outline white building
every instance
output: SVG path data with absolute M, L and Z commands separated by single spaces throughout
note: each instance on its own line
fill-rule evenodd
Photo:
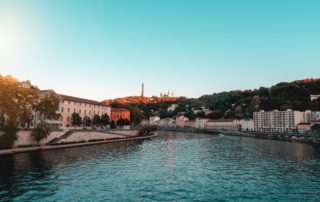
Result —
M 171 112 L 175 111 L 175 110 L 178 106 L 178 104 L 172 104 L 168 107 L 167 111 L 170 112 Z
M 318 100 L 316 99 L 320 98 L 320 95 L 310 95 L 310 96 L 311 101 Z
M 241 127 L 240 122 L 238 119 L 218 119 L 216 120 L 208 120 L 206 128 L 208 129 L 225 130 L 240 130 Z
M 209 119 L 197 118 L 195 121 L 195 127 L 198 128 L 206 128 L 208 120 Z
M 258 112 L 254 112 L 253 116 L 254 122 L 254 127 L 255 131 L 264 132 L 288 132 L 295 131 L 296 127 L 299 123 L 303 122 L 303 112 L 297 111 L 293 111 L 289 109 L 290 110 L 284 111 L 280 111 L 276 110 L 272 111 L 264 111 L 262 110 Z
M 158 116 L 153 116 L 149 118 L 149 121 L 150 125 L 159 125 L 160 119 L 160 117 Z
M 320 112 L 316 111 L 312 111 L 308 110 L 304 112 L 303 115 L 303 122 L 311 122 L 315 121 L 320 120 Z
M 253 119 L 241 119 L 240 122 L 241 127 L 241 131 L 254 131 L 254 123 Z

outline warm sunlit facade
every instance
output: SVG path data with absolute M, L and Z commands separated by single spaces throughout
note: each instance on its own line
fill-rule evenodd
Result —
M 46 121 L 50 126 L 51 127 L 57 129 L 68 129 L 72 127 L 72 114 L 77 112 L 83 121 L 83 117 L 88 117 L 92 120 L 95 114 L 96 115 L 100 116 L 106 113 L 110 118 L 111 112 L 111 107 L 103 104 L 97 101 L 86 99 L 71 96 L 59 94 L 56 94 L 60 99 L 59 107 L 57 111 L 57 113 L 61 114 L 61 116 L 60 120 L 46 120 Z M 54 91 L 50 90 L 44 90 L 46 91 L 41 91 L 41 95 L 39 96 L 43 96 L 47 93 L 55 93 Z M 41 118 L 39 117 L 36 119 L 38 120 Z
M 112 108 L 111 113 L 111 121 L 114 121 L 116 124 L 120 118 L 124 119 L 125 121 L 126 119 L 130 121 L 130 110 L 123 108 Z

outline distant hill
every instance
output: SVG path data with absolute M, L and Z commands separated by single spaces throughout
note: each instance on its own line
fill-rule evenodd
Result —
M 259 89 L 240 91 L 235 91 L 216 93 L 209 95 L 204 95 L 198 99 L 213 110 L 218 110 L 224 114 L 224 117 L 233 118 L 244 118 L 246 117 L 251 118 L 254 110 L 272 110 L 276 109 L 283 110 L 290 109 L 303 111 L 306 110 L 315 110 L 320 111 L 320 99 L 311 102 L 310 95 L 316 95 L 320 94 L 320 79 L 306 79 L 290 82 L 281 82 L 269 88 L 261 87 Z
M 222 92 L 209 95 L 204 95 L 199 98 L 175 100 L 167 100 L 163 102 L 133 102 L 127 103 L 123 101 L 120 103 L 115 103 L 113 104 L 125 107 L 124 102 L 127 106 L 135 105 L 144 111 L 146 119 L 154 115 L 158 115 L 162 118 L 170 117 L 174 117 L 179 114 L 183 114 L 192 120 L 198 117 L 204 118 L 204 113 L 193 114 L 197 111 L 210 108 L 209 109 L 213 112 L 206 117 L 214 119 L 225 118 L 253 118 L 253 111 L 264 110 L 268 111 L 276 109 L 281 110 L 291 109 L 300 111 L 309 110 L 320 111 L 320 99 L 311 102 L 310 95 L 316 95 L 320 94 L 320 79 L 306 79 L 302 80 L 289 82 L 281 82 L 269 88 L 261 87 L 259 89 L 247 90 L 236 90 L 228 92 Z M 175 110 L 170 112 L 166 109 L 172 104 L 178 104 Z M 129 99 L 125 99 L 127 102 Z

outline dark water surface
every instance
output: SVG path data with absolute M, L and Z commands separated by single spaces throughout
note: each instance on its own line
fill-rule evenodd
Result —
M 20 154 L 0 157 L 0 201 L 142 201 L 283 201 L 320 201 L 320 148 L 306 144 L 238 137 L 217 136 L 197 134 L 166 132 L 160 132 L 160 137 L 151 140 L 117 143 L 33 153 Z

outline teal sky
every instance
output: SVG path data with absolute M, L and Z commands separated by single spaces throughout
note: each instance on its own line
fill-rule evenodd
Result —
M 42 89 L 53 89 L 59 93 L 99 100 L 129 95 L 140 95 L 141 81 L 145 81 L 145 93 L 150 96 L 157 95 L 162 91 L 174 90 L 175 94 L 190 97 L 197 97 L 215 92 L 238 89 L 248 89 L 271 85 L 281 81 L 289 81 L 313 77 L 320 78 L 320 0 L 141 0 L 92 0 L 88 1 L 74 0 L 35 1 L 29 0 L 0 0 L 0 74 L 11 74 L 22 80 L 28 79 Z

